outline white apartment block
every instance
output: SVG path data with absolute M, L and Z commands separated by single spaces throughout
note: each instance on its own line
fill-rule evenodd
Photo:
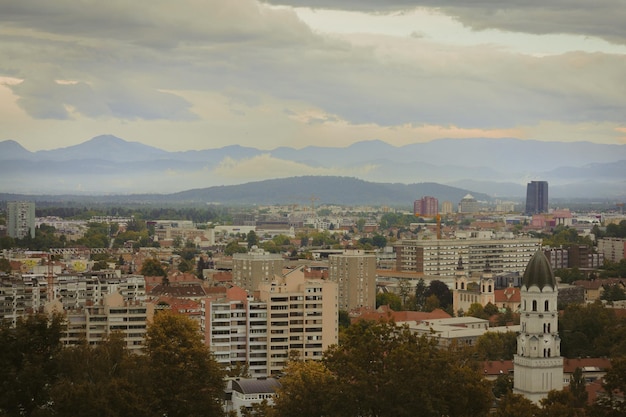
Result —
M 319 360 L 329 346 L 338 342 L 337 284 L 319 279 L 305 279 L 301 267 L 283 276 L 276 276 L 270 283 L 262 284 L 254 297 L 249 297 L 244 289 L 236 287 L 228 289 L 225 296 L 209 298 L 201 301 L 202 310 L 201 329 L 205 337 L 205 342 L 214 354 L 217 361 L 228 368 L 235 368 L 247 365 L 249 373 L 252 377 L 265 377 L 278 374 L 282 371 L 288 360 L 290 352 L 298 352 L 303 359 Z
M 276 276 L 272 282 L 261 285 L 258 292 L 260 300 L 266 302 L 268 307 L 267 329 L 268 333 L 268 375 L 274 375 L 279 374 L 287 363 L 290 352 L 298 352 L 301 358 L 305 360 L 321 360 L 324 351 L 330 346 L 338 342 L 338 298 L 337 283 L 320 279 L 308 279 L 304 277 L 303 267 L 300 267 L 283 276 Z
M 488 261 L 494 274 L 505 272 L 522 272 L 533 255 L 540 248 L 541 239 L 521 238 L 519 239 L 481 239 L 405 240 L 393 245 L 396 253 L 396 270 L 401 271 L 422 273 L 427 276 L 454 277 L 457 265 L 458 259 L 462 258 L 464 266 L 468 275 L 480 274 Z
M 7 202 L 7 232 L 10 237 L 21 239 L 25 238 L 26 236 L 35 237 L 35 203 L 31 202 Z

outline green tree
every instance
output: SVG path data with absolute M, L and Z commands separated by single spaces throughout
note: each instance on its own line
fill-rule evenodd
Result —
M 626 401 L 619 397 L 626 392 L 626 357 L 621 357 L 613 360 L 610 368 L 604 378 L 603 385 L 603 389 L 606 395 L 600 396 L 592 406 L 589 413 L 590 417 L 622 417 L 626 415 Z
M 247 253 L 248 251 L 247 247 L 241 246 L 237 240 L 233 240 L 227 244 L 224 250 L 224 254 L 227 256 L 231 256 L 235 253 Z
M 249 249 L 253 247 L 254 246 L 258 246 L 259 244 L 259 239 L 255 231 L 254 230 L 250 230 L 246 238 L 247 244 Z
M 451 417 L 464 416 L 483 416 L 487 414 L 491 401 L 490 385 L 485 381 L 477 370 L 472 368 L 463 353 L 439 348 L 434 340 L 417 336 L 405 326 L 397 326 L 392 322 L 381 321 L 377 322 L 362 320 L 346 329 L 343 344 L 329 347 L 324 359 L 327 369 L 335 376 L 337 391 L 341 390 L 341 396 L 332 409 L 332 415 L 394 417 L 414 416 L 419 409 L 419 416 L 430 417 L 446 415 Z
M 54 382 L 57 370 L 57 358 L 62 349 L 60 340 L 64 327 L 63 316 L 55 315 L 50 318 L 45 315 L 38 314 L 18 319 L 15 327 L 11 327 L 9 322 L 5 321 L 0 323 L 0 386 L 0 416 L 31 416 L 38 410 L 43 410 L 49 407 L 50 401 L 50 388 Z
M 498 360 L 512 360 L 517 348 L 517 334 L 514 332 L 507 332 L 503 333 L 497 332 L 486 332 L 478 338 L 476 342 L 476 347 L 477 357 L 481 360 L 497 361 Z
M 9 274 L 11 271 L 11 265 L 9 260 L 5 258 L 0 258 L 0 272 L 5 272 L 3 273 Z
M 281 387 L 278 391 L 274 406 L 275 415 L 282 417 L 314 417 L 335 415 L 335 405 L 342 400 L 336 376 L 328 370 L 324 363 L 317 361 L 307 361 L 291 360 L 284 371 L 284 375 L 281 379 Z
M 445 310 L 448 306 L 452 305 L 452 293 L 447 285 L 443 282 L 439 280 L 432 280 L 428 286 L 427 297 L 431 295 L 435 295 L 439 301 L 440 307 Z
M 392 310 L 397 311 L 401 311 L 402 307 L 402 302 L 400 298 L 397 294 L 387 292 L 385 293 L 378 293 L 376 296 L 376 309 L 382 305 L 388 305 Z
M 496 399 L 499 399 L 507 395 L 512 393 L 513 387 L 513 379 L 511 375 L 507 373 L 499 375 L 493 383 L 492 391 Z
M 423 278 L 420 278 L 416 286 L 415 291 L 415 309 L 418 311 L 424 311 L 427 296 L 428 289 Z
M 193 263 L 190 261 L 183 259 L 179 262 L 178 266 L 178 270 L 181 272 L 185 273 L 189 272 L 193 270 Z
M 372 244 L 377 247 L 383 249 L 381 248 L 385 248 L 387 244 L 387 240 L 384 236 L 377 234 L 373 236 L 372 240 Z
M 561 352 L 564 357 L 608 356 L 613 346 L 610 342 L 611 340 L 611 332 L 617 331 L 618 325 L 613 309 L 605 308 L 600 301 L 591 304 L 583 305 L 575 304 L 571 304 L 567 306 L 559 320 L 559 334 L 562 340 L 561 348 Z
M 150 371 L 149 387 L 152 394 L 154 415 L 164 415 L 170 417 L 223 416 L 221 405 L 224 385 L 223 380 L 223 371 L 203 342 L 197 324 L 186 316 L 178 315 L 168 312 L 161 312 L 154 317 L 153 322 L 148 329 L 146 340 L 146 353 Z
M 540 411 L 539 407 L 525 397 L 519 394 L 510 393 L 501 398 L 496 411 L 494 414 L 495 417 L 536 417 Z
M 577 408 L 583 408 L 587 403 L 588 397 L 588 393 L 586 389 L 586 382 L 581 368 L 577 367 L 571 377 L 569 387 L 569 392 L 572 394 L 573 400 L 571 405 Z
M 157 276 L 166 277 L 167 274 L 162 264 L 158 259 L 154 258 L 149 258 L 144 261 L 140 270 L 140 274 L 147 276 Z

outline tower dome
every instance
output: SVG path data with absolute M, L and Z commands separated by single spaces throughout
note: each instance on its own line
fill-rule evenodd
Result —
M 522 286 L 528 289 L 532 286 L 536 286 L 541 290 L 547 286 L 551 287 L 552 289 L 556 289 L 557 286 L 555 277 L 549 262 L 542 250 L 538 250 L 533 256 L 527 265 L 522 280 Z

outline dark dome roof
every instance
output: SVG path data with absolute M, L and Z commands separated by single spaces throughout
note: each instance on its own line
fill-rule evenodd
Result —
M 533 256 L 529 262 L 524 273 L 522 281 L 522 286 L 525 286 L 527 289 L 534 285 L 541 289 L 545 288 L 547 285 L 553 289 L 557 286 L 555 277 L 549 262 L 542 250 L 538 250 Z
M 281 385 L 277 379 L 269 377 L 271 378 L 247 379 L 237 379 L 232 382 L 232 387 L 233 391 L 237 391 L 244 394 L 263 393 L 274 393 Z

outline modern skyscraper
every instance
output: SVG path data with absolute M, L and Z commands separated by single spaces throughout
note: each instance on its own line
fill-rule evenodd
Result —
M 33 238 L 35 237 L 35 203 L 31 202 L 7 202 L 7 232 L 10 237 L 15 238 L 22 239 L 29 235 Z
M 526 209 L 526 214 L 536 214 L 548 212 L 548 181 L 531 181 L 527 186 Z
M 414 205 L 414 214 L 424 216 L 433 216 L 437 215 L 439 211 L 438 208 L 438 199 L 434 197 L 430 196 L 425 196 L 418 200 L 415 200 Z

